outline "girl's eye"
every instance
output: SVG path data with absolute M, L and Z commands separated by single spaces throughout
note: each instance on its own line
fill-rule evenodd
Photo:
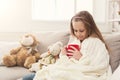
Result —
M 79 30 L 79 32 L 84 32 L 84 30 Z M 74 32 L 78 32 L 78 30 L 74 30 Z
M 79 32 L 84 32 L 84 30 L 80 30 Z
M 74 32 L 77 32 L 77 30 L 74 30 Z

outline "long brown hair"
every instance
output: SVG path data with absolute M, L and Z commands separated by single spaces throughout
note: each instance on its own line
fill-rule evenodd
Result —
M 105 43 L 107 50 L 108 48 L 104 40 L 102 35 L 97 26 L 91 14 L 87 11 L 80 11 L 82 12 L 78 12 L 75 16 L 73 16 L 70 23 L 71 33 L 72 35 L 76 35 L 74 33 L 73 26 L 72 22 L 75 21 L 75 22 L 80 21 L 82 21 L 84 23 L 85 27 L 87 30 L 88 36 L 99 38 L 103 43 Z

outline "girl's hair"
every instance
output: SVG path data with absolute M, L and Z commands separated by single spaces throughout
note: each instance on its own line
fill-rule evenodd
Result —
M 105 42 L 103 38 L 101 33 L 97 27 L 93 18 L 91 14 L 87 11 L 80 11 L 82 12 L 78 12 L 75 16 L 73 16 L 70 23 L 71 33 L 72 35 L 76 35 L 74 33 L 73 26 L 72 22 L 82 21 L 84 24 L 87 31 L 88 36 L 95 37 L 99 38 L 104 44 Z M 105 44 L 107 49 L 108 49 L 107 45 Z

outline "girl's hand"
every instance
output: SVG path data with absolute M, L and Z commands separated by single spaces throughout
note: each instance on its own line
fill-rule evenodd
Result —
M 66 55 L 67 54 L 66 47 L 65 45 L 61 50 L 61 54 Z
M 71 48 L 74 50 L 70 50 L 68 51 L 72 52 L 73 55 L 69 57 L 71 58 L 72 57 L 76 59 L 77 60 L 79 60 L 81 58 L 82 54 L 81 55 L 80 51 L 78 51 L 75 47 L 71 46 Z

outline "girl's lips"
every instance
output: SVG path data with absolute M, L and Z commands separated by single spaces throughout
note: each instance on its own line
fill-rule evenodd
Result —
M 80 40 L 83 38 L 81 37 L 77 38 Z

